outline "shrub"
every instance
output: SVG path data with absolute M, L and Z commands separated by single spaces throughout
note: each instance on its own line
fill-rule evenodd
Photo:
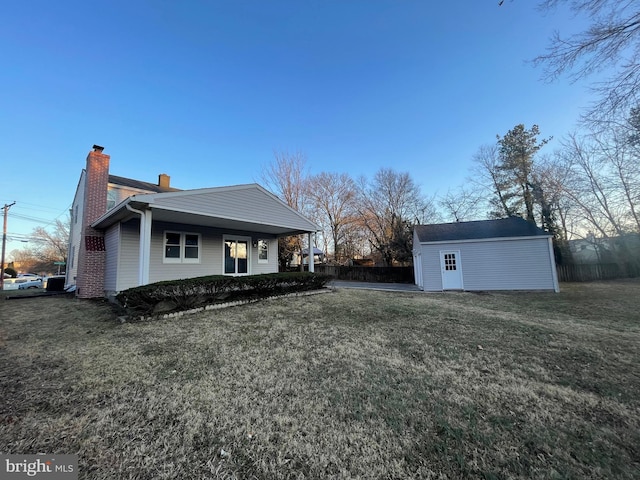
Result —
M 17 276 L 17 271 L 11 267 L 8 267 L 4 269 L 4 271 L 8 276 L 9 274 L 12 278 L 16 278 Z
M 324 287 L 329 279 L 329 276 L 304 272 L 292 272 L 236 277 L 217 275 L 159 282 L 122 291 L 116 297 L 117 302 L 132 316 L 142 316 L 184 310 L 207 305 L 233 301 L 265 298 L 270 296 L 302 291 L 314 290 Z

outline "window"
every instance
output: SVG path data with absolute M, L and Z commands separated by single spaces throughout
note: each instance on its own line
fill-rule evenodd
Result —
M 266 240 L 258 240 L 257 244 L 258 248 L 258 263 L 268 263 L 268 254 L 269 242 Z
M 117 194 L 116 190 L 112 189 L 109 189 L 107 193 L 107 210 L 114 208 L 117 202 Z
M 200 247 L 201 241 L 200 234 L 165 231 L 164 236 L 164 245 L 163 263 L 200 263 Z
M 78 205 L 75 205 L 74 210 L 74 224 L 77 224 L 78 216 Z
M 250 238 L 244 237 L 231 238 L 225 236 L 223 240 L 224 256 L 224 261 L 223 274 L 240 275 L 248 274 L 249 260 L 248 256 L 249 252 Z
M 448 254 L 444 254 L 444 258 L 445 270 L 450 271 L 454 271 L 457 269 L 456 266 L 456 255 L 447 253 Z

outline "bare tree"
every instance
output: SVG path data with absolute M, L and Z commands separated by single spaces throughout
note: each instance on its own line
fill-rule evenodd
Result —
M 565 185 L 564 191 L 577 207 L 582 232 L 594 231 L 604 238 L 623 235 L 628 231 L 640 231 L 635 213 L 640 195 L 637 186 L 632 189 L 631 172 L 626 171 L 629 166 L 628 159 L 623 159 L 623 152 L 610 150 L 622 147 L 603 144 L 601 139 L 590 137 L 579 137 L 573 133 L 563 142 L 562 159 L 569 172 Z M 634 172 L 637 176 L 637 165 Z
M 446 218 L 456 222 L 467 221 L 477 219 L 480 215 L 482 207 L 482 197 L 478 189 L 472 184 L 467 186 L 463 185 L 453 190 L 450 189 L 438 199 L 438 203 L 445 214 Z
M 27 247 L 20 249 L 15 249 L 10 252 L 10 257 L 17 270 L 23 272 L 30 272 L 45 273 L 39 269 L 40 263 L 37 254 L 34 249 Z
M 546 53 L 534 58 L 534 64 L 544 66 L 544 77 L 549 80 L 554 80 L 567 71 L 571 72 L 570 77 L 573 81 L 613 68 L 613 73 L 605 80 L 596 84 L 593 88 L 600 97 L 599 101 L 595 102 L 585 117 L 587 121 L 600 121 L 607 119 L 637 104 L 640 84 L 640 6 L 637 0 L 573 0 L 569 3 L 565 0 L 543 0 L 539 5 L 542 10 L 549 11 L 561 4 L 568 3 L 571 10 L 577 15 L 586 15 L 591 23 L 585 31 L 572 34 L 565 38 L 558 31 L 553 35 Z
M 338 263 L 342 263 L 348 258 L 344 254 L 344 247 L 346 242 L 349 226 L 355 222 L 356 210 L 355 202 L 357 194 L 355 182 L 349 175 L 323 172 L 309 179 L 310 188 L 308 193 L 311 205 L 314 212 L 313 218 L 323 227 L 323 235 L 325 246 L 332 248 L 334 260 Z
M 509 179 L 506 173 L 501 167 L 501 161 L 498 146 L 495 144 L 488 144 L 480 147 L 478 151 L 473 158 L 474 165 L 473 170 L 473 181 L 482 188 L 487 191 L 488 215 L 492 218 L 501 218 L 515 215 L 521 207 L 521 200 L 516 194 L 509 190 Z
M 277 195 L 288 205 L 300 213 L 304 213 L 308 204 L 307 199 L 307 181 L 308 177 L 307 166 L 307 159 L 304 153 L 297 151 L 292 154 L 287 152 L 274 151 L 274 161 L 264 168 L 261 175 L 261 178 L 266 187 Z
M 69 233 L 70 219 L 67 217 L 66 221 L 56 220 L 52 228 L 37 227 L 32 231 L 29 241 L 29 246 L 21 249 L 12 250 L 11 254 L 13 261 L 20 265 L 19 269 L 22 271 L 30 271 L 40 273 L 54 273 L 57 269 L 55 262 L 67 262 L 66 258 L 69 239 Z
M 288 206 L 301 213 L 308 213 L 308 177 L 305 154 L 298 151 L 292 154 L 285 152 L 274 151 L 274 161 L 263 169 L 261 176 L 264 185 L 282 199 Z M 302 258 L 303 239 L 298 235 L 278 239 L 280 270 L 286 269 L 291 262 L 294 254 L 298 253 Z M 300 269 L 304 268 L 301 260 Z
M 418 187 L 408 173 L 399 173 L 389 169 L 382 168 L 375 175 L 371 181 L 361 178 L 359 184 L 358 211 L 362 224 L 369 234 L 369 241 L 373 249 L 379 252 L 385 264 L 391 266 L 395 260 L 402 262 L 411 257 L 410 239 L 406 241 L 407 227 L 419 223 L 423 223 L 434 214 L 433 202 L 424 198 Z
M 68 216 L 65 221 L 56 220 L 54 225 L 52 231 L 42 227 L 38 227 L 33 230 L 31 236 L 38 244 L 36 250 L 41 261 L 46 262 L 66 262 L 69 242 L 70 219 Z
M 536 202 L 539 206 L 537 213 L 540 219 L 540 226 L 554 228 L 557 240 L 564 246 L 571 236 L 575 229 L 575 223 L 572 216 L 574 204 L 565 193 L 565 186 L 570 173 L 564 164 L 555 156 L 546 156 L 539 159 L 532 173 L 533 183 L 536 187 Z M 545 216 L 553 215 L 556 221 L 549 225 Z M 551 211 L 546 213 L 545 209 Z

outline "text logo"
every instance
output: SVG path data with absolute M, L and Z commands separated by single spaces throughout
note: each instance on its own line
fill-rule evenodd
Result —
M 77 480 L 78 476 L 78 455 L 0 455 L 0 478 L 8 480 L 29 479 L 68 480 Z

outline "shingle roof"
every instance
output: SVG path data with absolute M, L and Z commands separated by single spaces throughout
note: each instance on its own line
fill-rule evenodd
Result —
M 414 227 L 420 242 L 429 242 L 452 241 L 496 238 L 519 237 L 542 236 L 550 236 L 549 233 L 520 217 L 511 217 L 503 219 L 478 221 L 423 225 L 418 225 Z
M 123 186 L 147 191 L 155 193 L 171 192 L 176 191 L 180 190 L 172 187 L 168 188 L 163 188 L 156 184 L 151 183 L 123 177 L 112 175 L 110 173 L 108 182 L 114 184 Z

